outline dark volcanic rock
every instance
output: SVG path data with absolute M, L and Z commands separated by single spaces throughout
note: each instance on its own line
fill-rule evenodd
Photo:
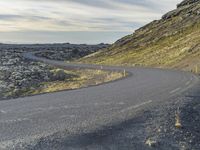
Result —
M 179 7 L 177 8 L 184 6 L 192 4 L 197 2 L 200 1 L 200 0 L 185 0 L 176 6 Z
M 186 0 L 182 2 L 183 3 L 178 4 L 178 8 L 167 13 L 168 14 L 163 15 L 162 19 L 168 19 L 179 16 L 179 17 L 186 18 L 192 15 L 199 15 L 200 13 L 200 11 L 199 6 L 195 5 L 198 4 L 199 5 L 200 0 Z M 190 6 L 192 5 L 190 4 L 194 4 L 195 3 L 197 4 Z M 182 7 L 185 6 L 187 7 Z
M 0 47 L 0 99 L 15 98 L 21 96 L 29 89 L 35 88 L 39 88 L 42 82 L 59 81 L 63 81 L 63 80 L 71 78 L 71 75 L 67 74 L 62 70 L 56 69 L 43 63 L 35 62 L 26 59 L 22 57 L 22 53 L 32 51 L 36 51 L 41 52 L 40 55 L 47 58 L 61 60 L 68 60 L 72 58 L 78 58 L 97 51 L 96 50 L 109 46 L 105 44 L 93 45 L 84 45 L 86 44 L 77 45 L 66 43 L 63 44 L 47 44 L 25 45 L 17 45 L 1 44 Z
M 21 96 L 20 95 L 20 93 L 28 88 L 38 86 L 40 82 L 49 81 L 51 80 L 46 76 L 50 76 L 51 72 L 50 71 L 51 67 L 41 63 L 33 62 L 27 60 L 23 58 L 21 54 L 26 51 L 22 50 L 16 50 L 15 48 L 11 49 L 0 47 L 0 75 L 0 99 L 2 99 Z
M 81 44 L 79 45 L 68 44 L 68 45 L 61 46 L 60 48 L 52 48 L 45 51 L 41 51 L 41 52 L 36 54 L 37 56 L 55 60 L 63 60 L 61 61 L 75 59 L 83 57 L 92 53 L 96 52 L 101 49 L 107 48 L 110 45 L 106 44 L 90 45 Z

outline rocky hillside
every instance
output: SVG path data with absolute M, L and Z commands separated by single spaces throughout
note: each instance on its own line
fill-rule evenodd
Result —
M 199 65 L 200 67 L 200 4 L 200 0 L 184 0 L 183 2 L 177 5 L 177 9 L 171 11 L 164 15 L 160 20 L 156 20 L 135 31 L 133 34 L 124 37 L 116 42 L 108 48 L 102 50 L 94 54 L 87 56 L 79 61 L 86 62 L 93 62 L 99 64 L 126 65 L 132 66 L 139 65 L 145 66 L 158 67 L 177 68 L 185 70 L 190 70 L 194 68 L 194 66 Z

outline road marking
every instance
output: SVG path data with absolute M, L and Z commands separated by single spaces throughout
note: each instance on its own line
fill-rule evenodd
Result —
M 189 85 L 190 83 L 190 81 L 189 81 L 184 85 Z
M 81 105 L 71 105 L 67 106 L 69 105 L 64 105 L 63 108 L 66 109 L 77 109 L 81 107 Z
M 152 100 L 149 100 L 149 101 L 141 103 L 142 104 L 135 105 L 124 109 L 120 111 L 122 113 L 130 110 L 135 109 L 142 106 L 147 104 L 152 103 Z
M 75 118 L 77 116 L 75 115 L 63 115 L 58 118 L 63 119 Z
M 178 87 L 180 88 L 177 88 L 171 91 L 170 94 L 172 94 L 180 90 L 182 88 Z
M 8 120 L 0 121 L 0 123 L 12 123 L 26 121 L 30 119 L 27 118 L 17 118 L 19 119 Z
M 125 105 L 125 103 L 123 102 L 120 102 L 116 104 L 120 105 Z
M 7 112 L 3 110 L 0 110 L 0 113 L 6 114 Z

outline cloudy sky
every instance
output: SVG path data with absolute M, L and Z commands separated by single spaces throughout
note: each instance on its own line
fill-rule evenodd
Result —
M 131 33 L 138 28 L 153 20 L 158 19 L 166 12 L 175 8 L 177 3 L 178 3 L 182 0 L 0 0 L 0 5 L 1 9 L 0 14 L 0 42 L 13 43 L 45 43 L 60 42 L 83 43 L 87 43 L 91 44 L 103 42 L 107 43 L 111 43 L 123 36 Z

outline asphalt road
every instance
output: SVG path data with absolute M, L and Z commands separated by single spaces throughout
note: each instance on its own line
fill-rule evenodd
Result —
M 55 133 L 61 134 L 66 137 L 73 135 L 79 136 L 88 133 L 94 132 L 98 129 L 107 125 L 111 126 L 115 124 L 120 123 L 133 118 L 135 113 L 144 109 L 165 101 L 174 96 L 175 97 L 193 86 L 194 84 L 198 82 L 198 78 L 194 75 L 190 73 L 172 70 L 168 70 L 144 68 L 133 68 L 115 67 L 103 66 L 103 69 L 114 71 L 114 70 L 121 71 L 126 70 L 130 75 L 126 78 L 109 83 L 82 89 L 39 95 L 28 97 L 15 99 L 4 101 L 0 101 L 0 149 L 9 149 L 19 143 L 29 143 L 42 137 L 50 136 Z M 88 68 L 98 69 L 102 66 L 79 64 L 69 64 L 62 62 L 49 60 L 42 58 L 38 58 L 29 53 L 24 54 L 24 56 L 29 59 L 46 62 L 44 63 L 55 65 L 64 68 Z

